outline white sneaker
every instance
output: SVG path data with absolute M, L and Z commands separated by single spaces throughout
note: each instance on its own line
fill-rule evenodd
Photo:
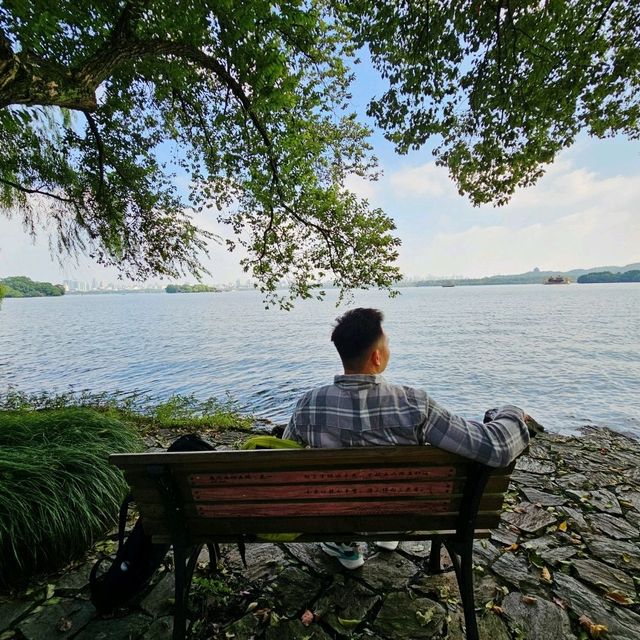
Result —
M 390 551 L 394 551 L 398 548 L 399 541 L 374 541 L 375 546 L 383 550 Z
M 320 543 L 321 549 L 330 556 L 337 558 L 340 563 L 347 569 L 356 569 L 360 567 L 364 564 L 364 559 L 357 547 L 351 545 L 334 543 L 327 542 L 329 543 Z

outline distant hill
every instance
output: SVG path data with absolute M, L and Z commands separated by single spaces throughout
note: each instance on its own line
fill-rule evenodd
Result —
M 569 277 L 574 283 L 581 276 L 593 273 L 602 272 L 620 273 L 640 269 L 640 263 L 633 263 L 623 266 L 608 266 L 594 267 L 587 269 L 575 269 L 567 271 L 534 270 L 520 274 L 502 275 L 497 275 L 474 279 L 454 279 L 446 278 L 420 281 L 412 283 L 413 286 L 441 286 L 454 284 L 460 286 L 493 285 L 498 284 L 540 284 L 546 281 L 549 277 L 556 276 Z

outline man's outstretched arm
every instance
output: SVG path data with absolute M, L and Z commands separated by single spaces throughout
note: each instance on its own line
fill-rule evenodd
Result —
M 492 467 L 505 467 L 524 450 L 529 442 L 529 432 L 525 422 L 525 414 L 520 408 L 510 405 L 499 408 L 490 422 L 484 423 L 467 420 L 450 412 L 428 397 L 426 418 L 418 438 L 424 443 L 428 443 L 445 450 L 477 461 Z

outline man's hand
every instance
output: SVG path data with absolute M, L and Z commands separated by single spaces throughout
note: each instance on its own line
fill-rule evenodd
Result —
M 529 431 L 530 437 L 534 437 L 540 433 L 544 432 L 545 428 L 533 418 L 527 414 L 524 415 L 524 421 Z

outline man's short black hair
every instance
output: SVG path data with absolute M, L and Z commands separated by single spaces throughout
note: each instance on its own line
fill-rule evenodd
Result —
M 345 367 L 351 369 L 357 369 L 363 364 L 371 348 L 383 334 L 382 326 L 383 316 L 382 312 L 376 309 L 368 308 L 357 308 L 347 312 L 336 320 L 336 324 L 331 335 L 331 339 L 335 346 Z

